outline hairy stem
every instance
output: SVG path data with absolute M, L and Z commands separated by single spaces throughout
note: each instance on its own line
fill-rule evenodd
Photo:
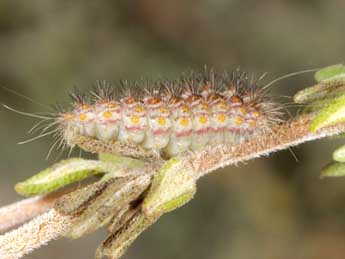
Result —
M 197 179 L 220 168 L 263 156 L 267 156 L 271 153 L 291 147 L 305 142 L 336 135 L 345 131 L 345 123 L 340 123 L 334 126 L 326 127 L 314 133 L 309 130 L 311 122 L 315 115 L 302 115 L 274 128 L 270 134 L 263 135 L 239 145 L 230 147 L 223 145 L 197 152 L 186 157 L 185 161 L 193 164 L 195 171 L 195 178 Z
M 0 234 L 6 232 L 11 229 L 28 221 L 41 214 L 46 212 L 51 209 L 54 205 L 56 200 L 65 195 L 75 190 L 83 187 L 87 185 L 86 183 L 84 184 L 78 184 L 78 186 L 72 186 L 52 193 L 47 195 L 37 196 L 25 199 L 0 208 Z
M 22 226 L 17 229 L 0 236 L 0 258 L 13 259 L 21 258 L 22 257 L 50 241 L 58 238 L 68 230 L 73 223 L 73 219 L 69 216 L 63 216 L 59 214 L 53 209 L 39 216 L 28 223 Z

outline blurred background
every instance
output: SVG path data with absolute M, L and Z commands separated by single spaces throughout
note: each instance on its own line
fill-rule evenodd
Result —
M 0 85 L 32 98 L 34 103 L 0 88 L 0 102 L 28 112 L 47 112 L 50 105 L 69 103 L 68 94 L 76 86 L 84 90 L 89 89 L 96 80 L 104 79 L 116 82 L 120 79 L 139 79 L 143 76 L 154 79 L 163 77 L 172 78 L 187 70 L 201 68 L 206 64 L 218 69 L 233 69 L 239 67 L 257 76 L 268 71 L 267 82 L 287 73 L 344 62 L 345 49 L 344 0 L 285 0 L 246 1 L 236 0 L 187 0 L 163 1 L 157 0 L 119 1 L 46 1 L 42 0 L 20 1 L 1 0 L 0 5 Z M 299 161 L 295 160 L 288 150 L 234 167 L 229 167 L 208 176 L 200 181 L 195 199 L 187 206 L 163 217 L 140 237 L 124 258 L 156 259 L 161 258 L 212 258 L 216 259 L 279 258 L 345 258 L 345 179 L 319 179 L 320 170 L 331 158 L 331 151 L 345 141 L 339 139 L 308 143 L 294 149 Z M 0 206 L 13 202 L 21 198 L 12 190 L 15 183 L 28 177 L 55 162 L 54 155 L 48 160 L 44 160 L 52 142 L 51 138 L 43 139 L 24 145 L 15 144 L 30 137 L 26 132 L 37 120 L 0 108 Z M 26 257 L 40 259 L 46 258 L 69 259 L 93 258 L 94 250 L 105 236 L 105 232 L 101 231 L 77 241 L 58 240 Z M 305 74 L 281 81 L 272 88 L 277 95 L 291 96 L 297 91 L 314 83 L 312 74 Z

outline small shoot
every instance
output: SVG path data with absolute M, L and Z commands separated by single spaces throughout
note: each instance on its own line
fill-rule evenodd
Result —
M 108 173 L 118 177 L 125 176 L 126 172 L 127 164 L 122 164 L 127 158 L 112 161 L 92 160 L 87 160 L 78 158 L 74 158 L 59 162 L 51 167 L 46 169 L 24 181 L 16 184 L 15 189 L 18 193 L 25 196 L 29 196 L 47 194 L 72 183 L 77 182 L 94 175 L 98 175 Z M 139 162 L 132 164 L 132 168 L 138 166 L 143 166 Z
M 344 145 L 340 147 L 333 152 L 333 160 L 337 161 L 338 162 L 345 162 L 345 145 Z
M 335 66 L 330 66 L 322 69 L 317 72 L 314 76 L 318 84 L 304 89 L 295 94 L 294 98 L 294 102 L 300 104 L 308 104 L 314 107 L 321 107 L 316 101 L 328 101 L 336 97 L 345 93 L 345 66 L 341 65 L 333 65 Z
M 316 81 L 319 82 L 331 81 L 341 79 L 345 79 L 345 66 L 342 64 L 335 64 L 337 65 L 332 65 L 319 70 L 319 71 L 316 72 L 314 76 Z
M 324 177 L 338 177 L 345 176 L 345 163 L 334 162 L 329 164 L 323 169 L 322 170 L 321 175 L 322 179 Z

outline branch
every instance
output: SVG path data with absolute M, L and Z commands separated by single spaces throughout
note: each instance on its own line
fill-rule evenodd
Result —
M 311 133 L 309 129 L 313 115 L 302 115 L 283 124 L 275 128 L 270 134 L 261 136 L 234 147 L 220 146 L 206 149 L 202 151 L 189 154 L 183 158 L 184 162 L 192 164 L 195 170 L 195 178 L 197 179 L 219 168 L 256 158 L 280 150 L 305 142 L 325 137 L 336 135 L 345 131 L 345 123 L 338 124 L 330 127 L 324 128 L 315 133 Z M 53 209 L 48 212 L 40 216 L 23 226 L 0 237 L 0 258 L 7 258 L 12 259 L 19 258 L 42 245 L 62 235 L 73 224 L 74 218 L 60 215 Z M 111 147 L 103 143 L 100 152 L 109 153 Z M 4 210 L 0 208 L 0 212 Z
M 39 216 L 28 223 L 22 226 L 17 229 L 0 236 L 0 258 L 13 259 L 21 258 L 22 257 L 50 241 L 58 238 L 66 232 L 70 227 L 73 223 L 73 218 L 69 216 L 63 216 L 59 214 L 53 209 Z
M 39 197 L 28 198 L 4 207 L 0 208 L 0 233 L 3 233 L 16 226 L 22 224 L 27 221 L 47 211 L 52 208 L 54 203 L 55 199 L 47 198 L 43 196 L 37 196 Z
M 75 190 L 86 186 L 87 183 L 83 184 L 79 184 L 75 186 L 68 187 L 58 191 L 45 195 L 28 198 L 11 204 L 7 206 L 0 208 L 0 234 L 4 233 L 13 228 L 24 223 L 53 208 L 56 200 L 61 197 Z
M 185 158 L 186 162 L 191 162 L 195 169 L 195 177 L 197 179 L 220 168 L 263 156 L 267 156 L 272 153 L 281 150 L 306 142 L 339 134 L 340 133 L 345 132 L 345 123 L 340 123 L 333 126 L 323 128 L 313 134 L 310 130 L 309 131 L 311 122 L 315 115 L 302 115 L 274 128 L 270 134 L 260 136 L 236 146 L 227 146 L 223 145 L 209 148 L 205 150 L 191 154 Z

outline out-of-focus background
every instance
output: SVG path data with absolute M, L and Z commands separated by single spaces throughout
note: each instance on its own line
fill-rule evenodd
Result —
M 0 88 L 0 102 L 28 112 L 48 112 L 49 105 L 69 103 L 68 94 L 75 86 L 87 90 L 99 79 L 115 81 L 122 79 L 138 79 L 144 75 L 153 79 L 161 77 L 173 78 L 183 71 L 202 67 L 206 64 L 219 69 L 232 69 L 238 67 L 257 75 L 268 72 L 267 81 L 291 72 L 343 62 L 345 50 L 344 1 L 340 0 L 285 0 L 246 1 L 236 0 L 185 0 L 165 1 L 155 0 L 123 1 L 46 1 L 42 0 L 20 1 L 2 0 L 0 4 L 0 85 L 32 98 L 36 102 L 31 102 Z M 287 151 L 219 171 L 199 181 L 197 196 L 190 204 L 160 219 L 158 223 L 141 235 L 126 255 L 126 259 L 135 258 L 185 258 L 245 259 L 253 258 L 345 258 L 345 179 L 319 179 L 319 171 L 331 158 L 331 150 L 345 141 L 338 139 L 309 143 L 294 149 L 299 162 Z M 45 157 L 52 142 L 51 138 L 43 139 L 24 145 L 15 144 L 28 138 L 27 131 L 36 120 L 0 108 L 0 206 L 10 203 L 21 198 L 12 190 L 15 183 L 54 163 L 54 156 L 46 162 Z M 74 258 L 92 258 L 97 245 L 106 235 L 101 231 L 77 241 L 59 240 L 35 252 L 27 258 Z M 314 82 L 311 73 L 284 80 L 276 84 L 273 89 L 277 95 L 289 96 Z

